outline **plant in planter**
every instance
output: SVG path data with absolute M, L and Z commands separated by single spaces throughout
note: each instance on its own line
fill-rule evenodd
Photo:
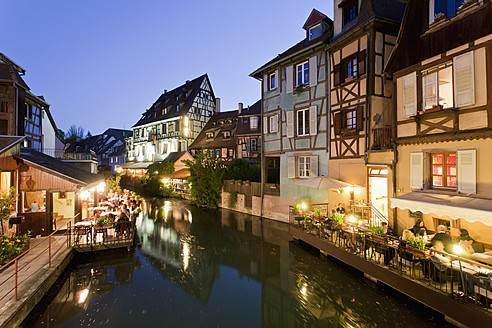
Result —
M 313 211 L 315 217 L 320 218 L 321 216 L 321 209 L 319 208 L 314 208 Z
M 432 23 L 431 22 L 430 27 L 433 27 L 444 21 L 446 19 L 446 15 L 443 13 L 441 12 L 434 15 L 434 19 Z
M 15 211 L 16 197 L 17 196 L 16 189 L 12 187 L 9 191 L 4 193 L 0 191 L 0 220 L 2 232 L 3 235 L 5 233 L 4 226 L 4 221 L 9 219 L 13 211 L 14 212 Z
M 0 266 L 5 264 L 29 248 L 29 244 L 30 232 L 26 234 L 12 237 L 0 236 Z
M 242 180 L 236 180 L 236 184 L 238 185 L 242 185 Z
M 424 240 L 418 237 L 409 237 L 411 238 L 407 238 L 406 243 L 407 241 L 407 246 L 406 250 L 410 253 L 421 257 L 424 257 L 426 253 L 425 252 L 425 246 L 426 244 Z
M 244 183 L 245 186 L 249 186 L 251 182 L 249 180 L 245 180 Z
M 236 191 L 232 191 L 234 192 L 230 192 L 229 206 L 232 207 L 234 207 L 237 202 L 238 196 L 238 192 Z
M 477 4 L 477 0 L 464 0 L 462 4 L 458 7 L 457 13 L 459 14 L 473 7 Z
M 297 96 L 299 96 L 306 90 L 307 86 L 306 84 L 299 84 L 295 89 L 294 91 Z
M 344 223 L 345 215 L 338 212 L 333 215 L 333 219 L 336 223 L 340 224 L 343 224 Z
M 387 237 L 382 227 L 380 226 L 378 226 L 370 225 L 369 228 L 371 230 L 372 234 L 372 239 L 377 242 L 382 243 L 386 243 L 387 241 Z

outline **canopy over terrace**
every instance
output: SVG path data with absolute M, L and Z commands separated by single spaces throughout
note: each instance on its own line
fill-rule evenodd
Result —
M 433 214 L 441 217 L 446 216 L 454 220 L 463 219 L 469 222 L 480 222 L 485 225 L 492 226 L 492 199 L 476 197 L 442 194 L 427 192 L 414 191 L 397 197 L 390 198 L 390 204 L 391 208 L 399 208 L 403 210 L 407 209 L 414 212 L 419 211 L 425 214 Z

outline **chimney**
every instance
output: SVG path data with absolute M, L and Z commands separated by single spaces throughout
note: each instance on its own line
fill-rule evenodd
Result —
M 185 84 L 186 83 L 187 85 L 190 81 L 191 80 L 186 80 Z
M 242 114 L 241 113 L 243 109 L 243 103 L 239 102 L 238 105 L 238 114 Z
M 168 93 L 167 92 L 167 89 L 164 89 L 164 94 Z
M 219 113 L 220 111 L 220 109 L 221 99 L 217 97 L 216 100 L 216 105 L 215 103 L 216 107 L 216 112 Z

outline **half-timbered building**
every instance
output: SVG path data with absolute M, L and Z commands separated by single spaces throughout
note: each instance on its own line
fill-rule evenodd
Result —
M 254 104 L 243 109 L 243 104 L 239 102 L 238 111 L 238 116 L 236 132 L 237 144 L 237 158 L 247 160 L 253 163 L 259 163 L 261 159 L 261 99 Z
M 391 80 L 383 74 L 383 69 L 390 56 L 395 44 L 400 24 L 405 8 L 405 1 L 367 0 L 334 0 L 334 36 L 328 45 L 329 59 L 329 69 L 331 80 L 329 96 L 330 102 L 330 124 L 331 130 L 329 142 L 330 176 L 359 186 L 349 193 L 330 194 L 330 202 L 334 204 L 341 202 L 348 206 L 348 197 L 372 203 L 373 207 L 384 215 L 388 215 L 388 198 L 392 190 L 392 164 L 394 159 L 392 142 L 392 124 L 391 95 L 392 85 Z
M 396 197 L 391 200 L 398 228 L 403 229 L 413 225 L 416 218 L 423 218 L 428 230 L 435 230 L 440 223 L 448 226 L 453 237 L 459 235 L 459 228 L 466 228 L 472 237 L 482 242 L 492 245 L 492 236 L 488 227 L 492 225 L 492 192 L 490 188 L 492 152 L 492 31 L 492 1 L 472 1 L 466 7 L 457 2 L 438 0 L 418 1 L 410 0 L 394 52 L 388 64 L 387 72 L 393 75 L 395 89 L 394 106 L 396 114 Z
M 216 105 L 216 100 L 207 73 L 170 91 L 166 90 L 148 110 L 143 113 L 141 118 L 133 127 L 133 136 L 127 140 L 128 158 L 129 166 L 136 162 L 141 162 L 145 164 L 144 168 L 154 161 L 162 161 L 169 153 L 179 151 L 186 151 L 197 137 L 212 115 L 219 110 Z
M 264 181 L 264 192 L 267 196 L 279 196 L 288 203 L 300 198 L 308 198 L 315 201 L 326 201 L 328 196 L 327 191 L 319 191 L 292 184 L 298 179 L 304 179 L 328 174 L 328 146 L 327 142 L 328 126 L 328 103 L 327 99 L 328 81 L 328 64 L 325 41 L 332 35 L 333 21 L 314 8 L 303 27 L 307 35 L 303 40 L 277 56 L 250 75 L 262 81 L 262 107 L 263 127 L 262 146 L 264 157 L 263 173 Z M 264 200 L 265 207 L 281 204 L 278 198 Z M 268 216 L 269 210 L 265 210 L 264 214 Z

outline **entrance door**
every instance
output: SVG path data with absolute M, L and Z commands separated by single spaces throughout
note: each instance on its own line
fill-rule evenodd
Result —
M 388 181 L 387 177 L 377 177 L 369 176 L 369 195 L 370 201 L 374 207 L 386 217 L 388 217 L 388 184 L 387 186 Z

